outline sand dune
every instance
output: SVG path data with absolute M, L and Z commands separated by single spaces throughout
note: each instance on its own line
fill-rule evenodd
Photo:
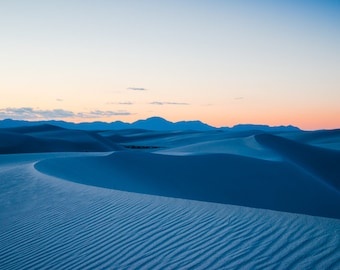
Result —
M 45 175 L 36 171 L 33 166 L 37 159 L 44 160 L 62 155 L 53 153 L 36 155 L 10 155 L 12 160 L 7 160 L 5 155 L 0 158 L 0 205 L 0 264 L 2 269 L 178 269 L 302 269 L 339 269 L 340 225 L 339 220 L 219 204 L 146 195 L 99 188 L 87 185 L 81 185 Z M 25 163 L 17 163 L 15 158 L 26 159 Z M 2 170 L 5 162 L 7 170 Z M 105 160 L 113 156 L 105 156 Z
M 316 131 L 289 133 L 281 134 L 279 135 L 289 139 L 303 143 L 304 143 L 334 150 L 340 150 L 340 129 L 336 129 L 334 130 L 322 130 Z
M 48 126 L 31 127 L 0 130 L 0 152 L 5 154 L 0 155 L 0 269 L 340 269 L 340 230 L 339 151 L 329 148 L 339 139 L 336 132 L 295 132 L 270 134 L 257 131 L 230 132 L 222 131 L 178 131 L 164 132 L 141 130 L 97 131 L 84 131 L 70 130 Z
M 326 183 L 335 188 L 340 193 L 340 151 L 336 151 L 300 143 L 277 136 L 266 134 L 256 135 L 256 140 L 276 151 L 288 160 L 304 169 L 308 172 L 319 177 Z
M 216 138 L 201 142 L 195 143 L 187 143 L 187 145 L 158 151 L 156 152 L 162 154 L 177 155 L 218 154 L 216 153 L 225 154 L 231 154 L 267 160 L 280 160 L 281 158 L 274 152 L 259 144 L 256 140 L 254 135 L 236 138 L 227 138 L 219 139 L 221 138 Z
M 68 130 L 61 128 L 48 125 L 42 125 L 44 126 L 22 127 L 7 129 L 0 129 L 0 154 L 25 153 L 48 152 L 86 152 L 90 151 L 93 152 L 106 151 L 121 150 L 121 147 L 94 132 Z
M 96 186 L 134 192 L 205 201 L 240 205 L 277 210 L 340 218 L 340 197 L 338 193 L 314 177 L 285 162 L 277 162 L 224 154 L 197 155 L 191 156 L 172 156 L 130 151 L 117 152 L 105 157 L 92 157 L 45 160 L 35 165 L 38 170 L 64 179 Z

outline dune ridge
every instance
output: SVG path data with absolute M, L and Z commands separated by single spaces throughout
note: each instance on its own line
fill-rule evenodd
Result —
M 102 151 L 106 152 L 110 151 L 123 149 L 123 147 L 118 145 L 111 141 L 99 135 L 95 132 L 80 131 L 74 130 L 69 130 L 49 125 L 39 125 L 41 126 L 25 127 L 20 127 L 4 129 L 0 130 L 0 154 L 28 153 L 47 152 L 98 152 Z
M 340 218 L 339 210 L 340 200 L 339 194 L 310 175 L 305 173 L 289 163 L 256 159 L 247 157 L 227 154 L 218 154 L 183 156 L 175 156 L 141 152 L 123 151 L 100 157 L 68 158 L 44 160 L 36 164 L 35 168 L 42 172 L 61 178 L 85 184 L 127 191 L 180 198 L 239 205 L 261 208 Z
M 301 143 L 270 134 L 262 134 L 254 136 L 257 141 L 275 151 L 276 151 L 288 160 L 302 167 L 306 170 L 317 176 L 330 186 L 339 192 L 340 192 L 340 151 L 322 148 L 315 146 Z

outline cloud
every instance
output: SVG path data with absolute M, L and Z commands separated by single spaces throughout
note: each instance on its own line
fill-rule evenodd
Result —
M 25 120 L 30 120 L 53 119 L 76 118 L 85 118 L 83 119 L 92 118 L 97 118 L 115 116 L 122 116 L 131 115 L 131 113 L 126 111 L 104 111 L 98 110 L 87 112 L 81 112 L 77 113 L 61 109 L 45 110 L 41 110 L 28 107 L 24 107 L 20 108 L 6 108 L 0 109 L 0 119 L 5 119 L 7 118 Z
M 61 102 L 63 101 L 63 99 L 57 98 L 56 101 Z
M 235 97 L 234 100 L 243 100 L 245 98 L 243 97 Z
M 129 102 L 107 102 L 106 104 L 121 105 L 132 105 L 135 103 L 131 102 L 127 101 Z
M 140 91 L 145 91 L 149 89 L 144 88 L 130 87 L 126 88 L 129 90 Z
M 152 105 L 189 105 L 189 103 L 175 102 L 165 102 L 156 101 L 149 103 Z
M 77 113 L 76 116 L 82 118 L 97 118 L 115 116 L 122 116 L 131 115 L 131 113 L 126 111 L 108 111 L 94 110 L 96 111 L 86 112 Z
M 61 109 L 47 110 L 39 110 L 28 107 L 23 107 L 21 108 L 10 108 L 0 109 L 0 118 L 24 119 L 36 119 L 57 118 L 68 118 L 75 117 L 75 115 L 73 112 Z

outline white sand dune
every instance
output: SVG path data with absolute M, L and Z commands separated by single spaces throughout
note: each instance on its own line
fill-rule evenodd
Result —
M 307 172 L 316 176 L 323 180 L 322 182 L 327 183 L 340 193 L 340 151 L 337 151 L 300 143 L 277 136 L 268 134 L 256 135 L 256 140 L 275 151 L 294 164 L 302 168 Z
M 78 151 L 83 152 L 92 151 L 107 151 L 120 150 L 123 148 L 110 141 L 103 137 L 98 135 L 94 132 L 90 132 L 73 130 L 69 130 L 49 125 L 42 125 L 44 126 L 23 127 L 8 129 L 0 129 L 0 154 L 24 153 L 47 152 L 74 152 Z
M 1 204 L 0 221 L 0 264 L 2 269 L 178 269 L 338 269 L 340 265 L 340 220 L 218 204 L 146 195 L 99 188 L 65 181 L 39 173 L 34 169 L 34 164 L 37 160 L 45 160 L 63 154 L 42 154 L 40 155 L 13 155 L 9 161 L 5 156 L 1 156 L 0 177 Z M 23 161 L 18 165 L 15 156 Z
M 169 149 L 156 151 L 160 154 L 178 155 L 219 154 L 231 154 L 249 157 L 260 159 L 269 160 L 281 160 L 281 158 L 274 152 L 264 147 L 256 141 L 255 137 L 256 136 L 252 135 L 247 137 L 233 138 L 216 139 L 216 138 L 201 142 L 195 143 L 191 143 L 184 146 L 171 148 Z
M 9 153 L 0 156 L 0 269 L 340 269 L 340 229 L 339 152 L 315 143 L 327 141 L 319 133 L 309 134 L 305 142 L 299 132 L 275 135 L 252 131 L 236 133 L 222 132 L 155 132 L 139 130 L 85 132 L 46 127 L 0 130 L 0 151 Z M 85 148 L 93 152 L 84 153 Z M 333 133 L 332 142 L 337 139 Z
M 335 129 L 337 130 L 321 130 L 317 131 L 301 132 L 295 132 L 291 133 L 281 134 L 279 135 L 289 139 L 293 139 L 294 141 L 298 141 L 304 143 L 308 143 L 308 144 L 330 149 L 335 150 L 340 150 L 340 129 Z
M 322 181 L 315 177 L 286 162 L 270 161 L 225 154 L 217 154 L 186 156 L 173 156 L 131 151 L 117 152 L 105 157 L 94 157 L 51 159 L 37 163 L 35 167 L 40 171 L 61 178 L 90 185 L 127 191 L 172 197 L 247 206 L 252 207 L 340 218 L 340 194 Z

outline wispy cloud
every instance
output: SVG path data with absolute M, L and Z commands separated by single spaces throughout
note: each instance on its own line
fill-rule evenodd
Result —
M 114 116 L 120 116 L 131 115 L 131 113 L 126 111 L 104 111 L 98 110 L 87 112 L 81 112 L 77 113 L 70 111 L 61 109 L 45 110 L 36 109 L 28 107 L 24 107 L 20 108 L 6 108 L 0 109 L 0 118 L 3 119 L 7 118 L 25 120 L 31 120 L 36 119 L 34 120 L 45 119 L 53 119 L 76 118 L 82 118 L 86 119 L 89 118 L 98 118 Z
M 149 103 L 152 105 L 189 105 L 189 103 L 177 102 L 165 102 L 156 101 Z
M 106 104 L 121 105 L 132 105 L 135 103 L 128 101 L 126 102 L 107 102 Z
M 76 116 L 82 118 L 98 118 L 114 116 L 120 116 L 131 115 L 131 113 L 126 111 L 108 111 L 94 110 L 96 111 L 86 112 L 77 113 Z
M 5 118 L 22 119 L 26 119 L 59 118 L 68 118 L 75 117 L 75 113 L 74 112 L 61 109 L 47 110 L 43 110 L 35 109 L 28 107 L 23 107 L 21 108 L 8 108 L 0 109 L 0 118 Z
M 140 91 L 144 91 L 149 90 L 145 88 L 133 87 L 128 87 L 127 90 Z
M 63 99 L 57 98 L 56 101 L 61 102 L 63 101 Z
M 243 100 L 245 98 L 243 97 L 235 97 L 234 100 Z

